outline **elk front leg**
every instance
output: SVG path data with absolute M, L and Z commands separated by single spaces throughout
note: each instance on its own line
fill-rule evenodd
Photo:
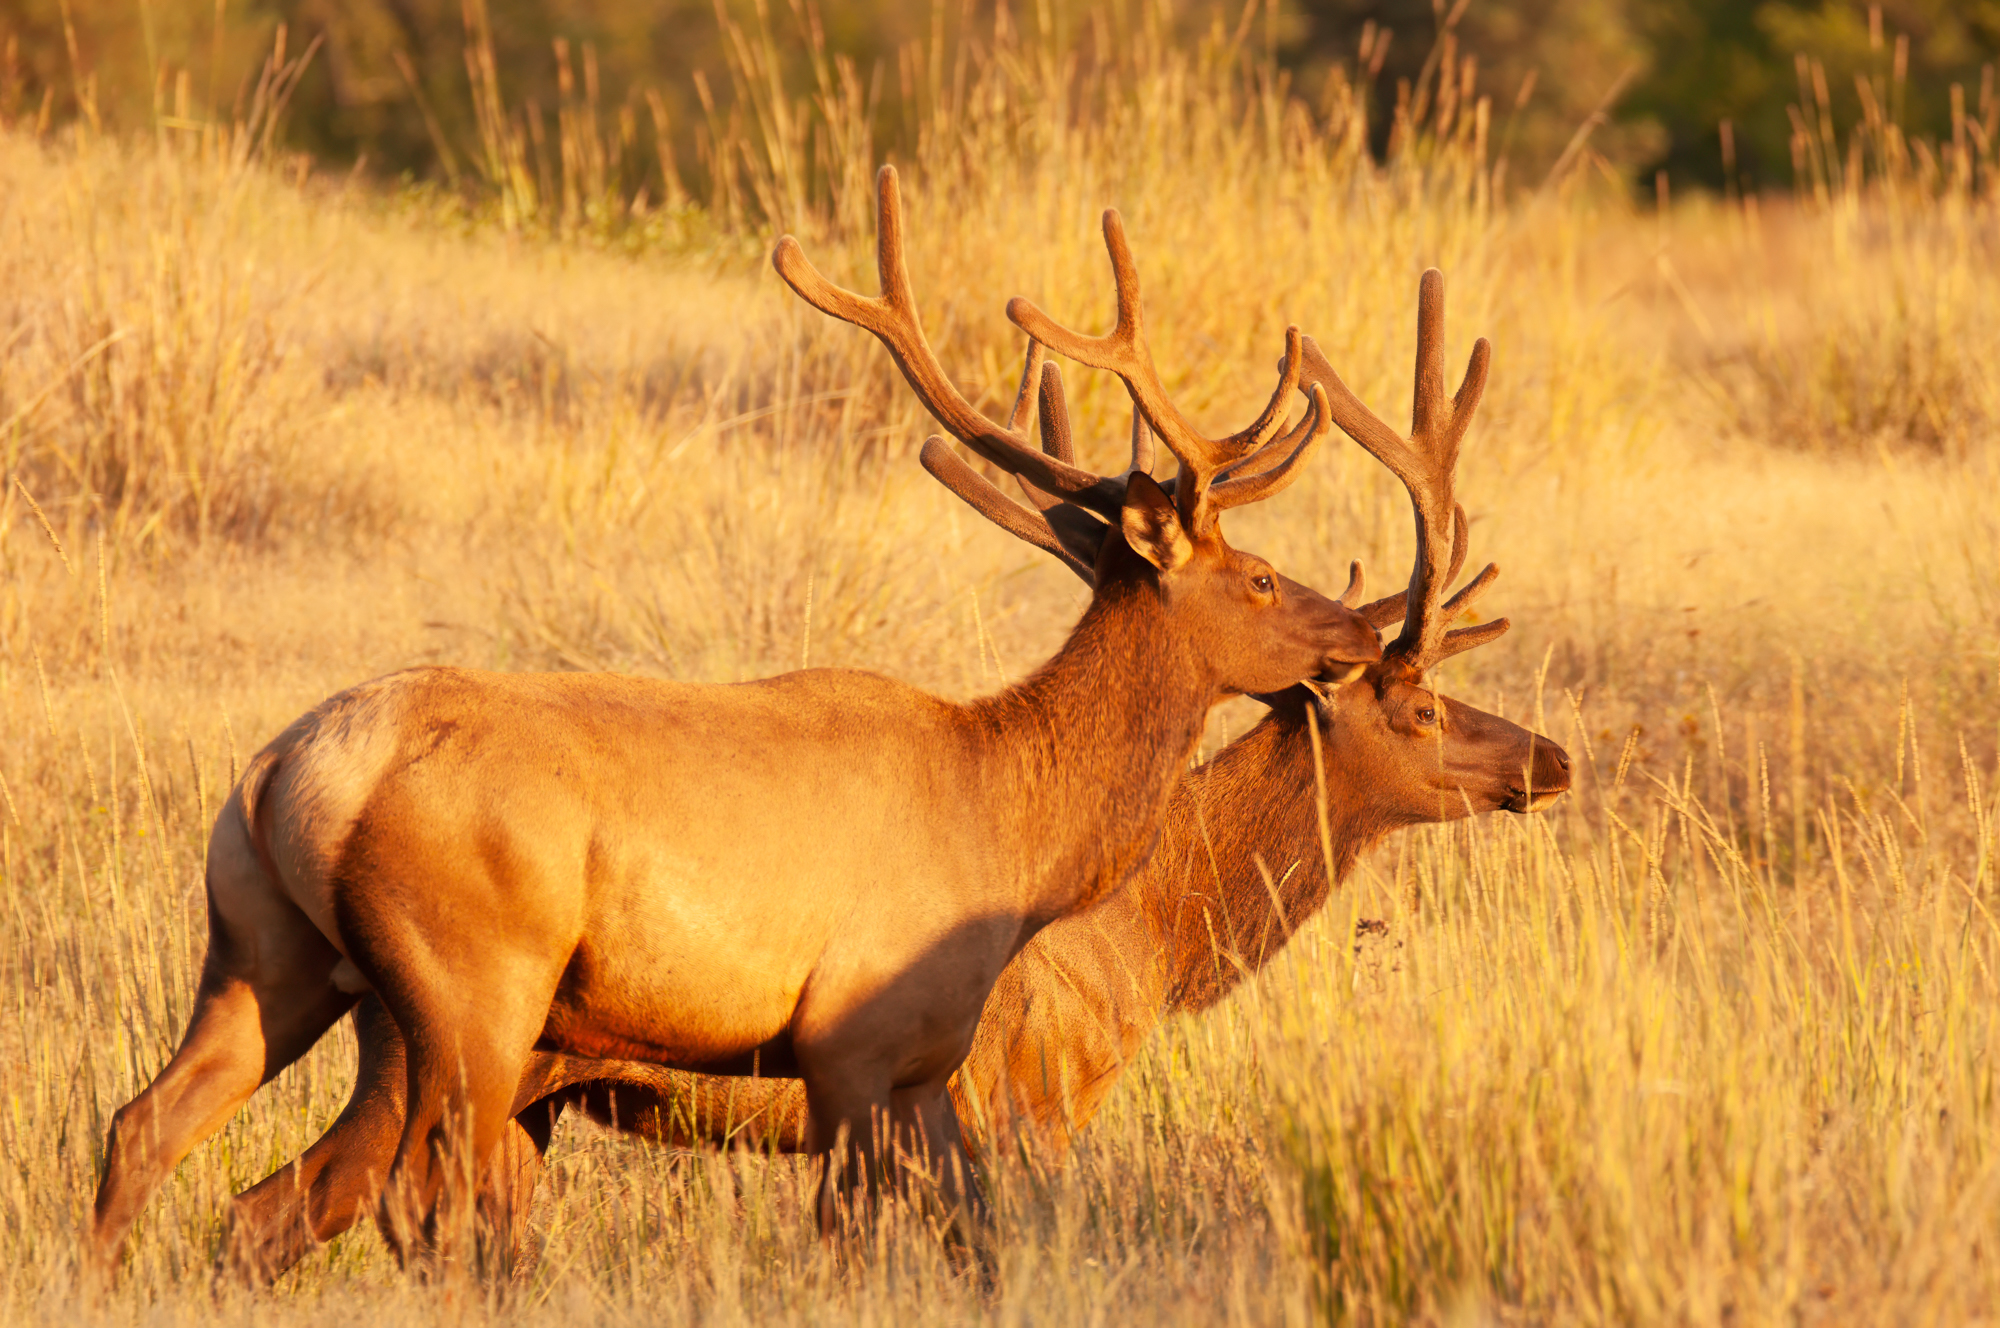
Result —
M 872 1219 L 880 1180 L 878 1135 L 887 1129 L 891 1096 L 885 1074 L 857 1073 L 853 1067 L 835 1065 L 817 1070 L 801 1055 L 801 1070 L 806 1086 L 808 1114 L 808 1151 L 824 1159 L 816 1207 L 821 1236 L 834 1237 L 847 1219 Z
M 919 1186 L 919 1194 L 934 1194 L 941 1207 L 943 1221 L 964 1240 L 985 1223 L 987 1211 L 977 1183 L 955 1109 L 944 1082 L 899 1089 L 892 1094 L 891 1120 L 896 1142 L 898 1171 L 902 1187 Z

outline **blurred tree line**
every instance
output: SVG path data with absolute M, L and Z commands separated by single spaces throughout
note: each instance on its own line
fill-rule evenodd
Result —
M 1834 122 L 1844 129 L 1862 118 L 1856 79 L 1874 77 L 1893 88 L 1901 59 L 1903 103 L 1891 109 L 1914 138 L 1949 139 L 1953 131 L 1951 84 L 1959 83 L 1968 112 L 1991 98 L 1992 65 L 2000 58 L 2000 0 L 1823 0 L 1810 4 L 1789 0 L 1307 0 L 1291 9 L 1287 51 L 1306 82 L 1343 59 L 1371 23 L 1394 34 L 1375 89 L 1383 107 L 1394 103 L 1387 89 L 1419 72 L 1439 33 L 1450 29 L 1460 51 L 1479 60 L 1480 86 L 1493 98 L 1499 122 L 1526 179 L 1535 179 L 1601 107 L 1608 121 L 1593 131 L 1590 146 L 1642 186 L 1664 169 L 1675 186 L 1781 188 L 1792 183 L 1793 108 L 1818 98 L 1811 62 L 1819 63 Z M 1734 168 L 1726 170 L 1721 125 L 1728 122 Z
M 290 107 L 287 142 L 328 162 L 355 162 L 380 175 L 440 179 L 479 151 L 480 132 L 466 57 L 469 25 L 486 23 L 503 100 L 535 117 L 588 101 L 650 144 L 663 133 L 681 170 L 698 176 L 704 124 L 728 113 L 730 40 L 719 13 L 750 30 L 764 23 L 803 45 L 806 28 L 818 24 L 827 50 L 850 58 L 883 125 L 879 143 L 893 146 L 913 80 L 942 78 L 958 35 L 991 31 L 993 0 L 864 0 L 764 6 L 755 0 L 0 0 L 0 121 L 53 125 L 79 118 L 121 131 L 232 115 L 284 25 L 291 55 L 319 42 Z M 1417 83 L 1428 62 L 1476 60 L 1479 87 L 1493 99 L 1495 147 L 1509 155 L 1515 182 L 1535 182 L 1581 137 L 1618 172 L 1642 184 L 1664 169 L 1676 186 L 1775 188 L 1792 182 L 1793 107 L 1823 96 L 1841 127 L 1860 117 L 1857 76 L 1900 89 L 1901 104 L 1889 109 L 1915 138 L 1949 138 L 1955 82 L 1968 110 L 1987 106 L 2000 45 L 2000 0 L 1508 0 L 1280 0 L 1249 15 L 1265 49 L 1308 103 L 1336 76 L 1369 86 L 1380 146 L 1401 85 Z M 1016 21 L 1081 29 L 1093 21 L 1090 7 L 1040 0 Z M 1216 20 L 1213 0 L 1125 0 L 1124 10 L 1160 3 L 1190 32 Z M 1243 22 L 1242 0 L 1232 0 L 1223 21 Z

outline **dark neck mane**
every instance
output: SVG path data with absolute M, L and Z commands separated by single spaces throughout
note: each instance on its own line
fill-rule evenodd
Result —
M 1196 746 L 1216 693 L 1207 669 L 1164 620 L 1149 576 L 1123 576 L 1101 589 L 1059 652 L 1021 683 L 967 707 L 989 758 L 982 768 L 983 787 L 960 790 L 971 814 L 994 818 L 995 841 L 1008 843 L 1037 902 L 1028 919 L 1032 928 L 1103 898 L 1122 885 L 1154 846 L 1177 784 Z

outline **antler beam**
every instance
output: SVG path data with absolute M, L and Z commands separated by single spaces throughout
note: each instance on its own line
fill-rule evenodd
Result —
M 1407 591 L 1364 606 L 1361 614 L 1380 629 L 1401 618 L 1402 630 L 1384 655 L 1419 673 L 1451 656 L 1497 637 L 1509 626 L 1505 618 L 1453 631 L 1447 626 L 1489 587 L 1499 572 L 1490 564 L 1446 603 L 1443 592 L 1464 565 L 1468 542 L 1463 509 L 1455 502 L 1455 471 L 1459 450 L 1483 394 L 1491 359 L 1490 343 L 1483 337 L 1476 340 L 1459 391 L 1447 398 L 1443 363 L 1444 281 L 1438 269 L 1428 269 L 1420 279 L 1415 381 L 1411 434 L 1406 441 L 1354 396 L 1310 337 L 1303 342 L 1303 381 L 1323 393 L 1331 414 L 1349 436 L 1394 473 L 1411 496 L 1418 544 Z
M 864 328 L 881 340 L 921 402 L 946 430 L 989 462 L 1023 478 L 1045 492 L 1082 505 L 1111 520 L 1116 518 L 1124 498 L 1121 484 L 1035 450 L 1021 433 L 995 424 L 972 406 L 955 388 L 937 360 L 922 329 L 904 259 L 904 241 L 897 174 L 892 166 L 884 165 L 877 177 L 878 269 L 883 295 L 870 298 L 841 288 L 822 275 L 790 234 L 781 238 L 773 253 L 773 266 L 799 296 L 828 315 Z

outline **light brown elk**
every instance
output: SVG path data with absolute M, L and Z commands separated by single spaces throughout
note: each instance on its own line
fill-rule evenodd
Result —
M 1104 477 L 1036 450 L 1019 429 L 990 422 L 955 390 L 926 344 L 907 278 L 895 175 L 884 167 L 878 193 L 880 299 L 840 291 L 786 238 L 773 261 L 797 294 L 880 338 L 929 411 L 976 453 L 1074 508 L 1066 549 L 1089 556 L 1096 591 L 1061 651 L 1017 687 L 962 706 L 862 671 L 813 670 L 748 684 L 707 686 L 598 674 L 499 675 L 433 667 L 389 675 L 322 702 L 252 759 L 212 830 L 206 875 L 211 939 L 184 1042 L 154 1082 L 113 1117 L 89 1241 L 94 1266 L 108 1266 L 140 1208 L 174 1165 L 370 990 L 378 995 L 406 1044 L 406 1114 L 383 1190 L 382 1223 L 400 1250 L 450 1234 L 435 1221 L 448 1174 L 477 1175 L 511 1124 L 517 1088 L 537 1048 L 732 1074 L 760 1065 L 804 1081 L 810 1150 L 829 1156 L 818 1211 L 825 1227 L 851 1186 L 875 1183 L 878 1159 L 903 1155 L 943 1173 L 945 1202 L 957 1203 L 959 1127 L 947 1090 L 998 973 L 1038 929 L 1112 892 L 1150 852 L 1209 708 L 1230 693 L 1273 691 L 1382 653 L 1366 620 L 1223 541 L 1220 512 L 1281 490 L 1331 424 L 1324 388 L 1289 434 L 1282 424 L 1303 363 L 1295 328 L 1273 399 L 1250 429 L 1218 440 L 1197 433 L 1166 398 L 1144 342 L 1137 277 L 1115 212 L 1104 218 L 1117 289 L 1117 330 L 1099 343 L 1063 334 L 1118 371 L 1140 412 L 1181 463 L 1172 499 L 1142 470 Z M 1009 315 L 1046 325 L 1018 300 Z
M 1306 372 L 1324 387 L 1348 431 L 1401 476 L 1413 500 L 1420 542 L 1409 589 L 1360 610 L 1376 627 L 1405 626 L 1382 660 L 1347 683 L 1294 687 L 1270 698 L 1266 719 L 1178 783 L 1155 856 L 1101 903 L 1045 927 L 1005 969 L 989 997 L 968 1057 L 951 1084 L 961 1114 L 996 1147 L 1058 1148 L 1090 1118 L 1146 1036 L 1169 1014 L 1205 1010 L 1277 953 L 1372 845 L 1399 828 L 1500 810 L 1533 812 L 1569 788 L 1568 758 L 1553 741 L 1433 691 L 1424 681 L 1430 665 L 1506 631 L 1507 621 L 1447 630 L 1498 575 L 1491 565 L 1447 601 L 1441 595 L 1467 558 L 1466 525 L 1452 489 L 1457 447 L 1476 404 L 1487 355 L 1479 350 L 1455 404 L 1442 401 L 1442 285 L 1433 272 L 1420 287 L 1417 429 L 1405 443 L 1348 393 L 1309 338 L 1304 344 Z M 487 1176 L 489 1212 L 503 1228 L 527 1208 L 551 1127 L 566 1105 L 653 1140 L 681 1145 L 708 1141 L 799 1152 L 807 1143 L 806 1095 L 797 1079 L 711 1077 L 639 1062 L 612 1062 L 539 1054 L 517 1089 L 518 1125 Z M 361 1059 L 353 1100 L 307 1154 L 234 1201 L 228 1258 L 246 1272 L 274 1275 L 351 1224 L 374 1192 L 342 1188 L 349 1179 L 386 1170 L 402 1128 L 405 1057 L 396 1026 L 373 1000 L 355 1012 Z M 977 509 L 1051 538 L 975 473 L 961 468 L 940 477 Z M 1059 409 L 1043 446 L 1071 459 Z M 1324 789 L 1330 865 L 1322 852 L 1319 787 Z M 1448 549 L 1449 567 L 1439 568 L 1429 554 Z

